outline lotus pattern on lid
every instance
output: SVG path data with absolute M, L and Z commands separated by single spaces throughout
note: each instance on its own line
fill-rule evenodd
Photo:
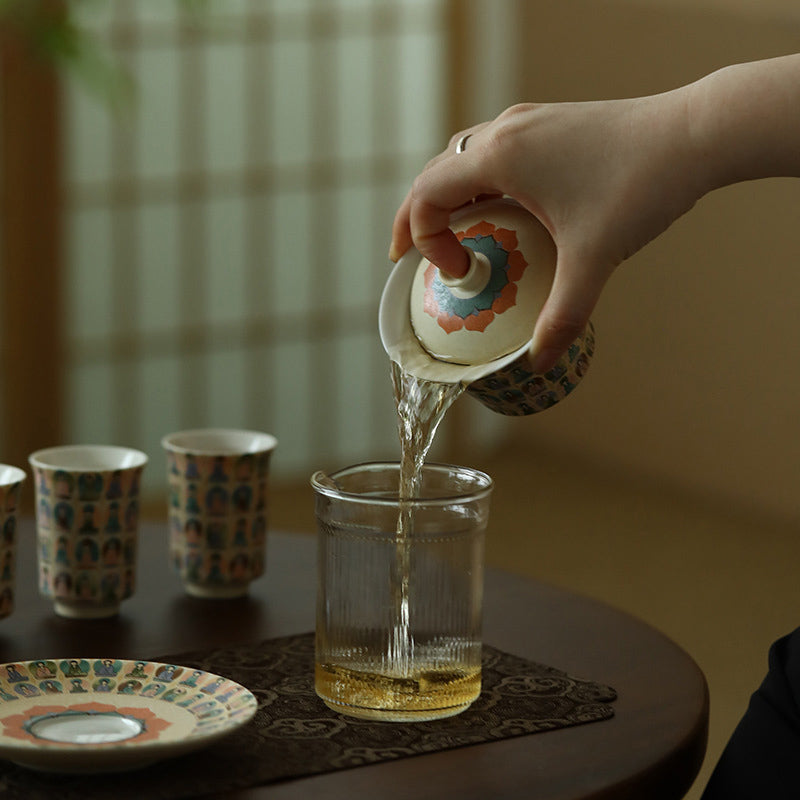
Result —
M 481 292 L 473 297 L 459 299 L 441 280 L 439 270 L 432 264 L 427 265 L 424 278 L 425 285 L 424 304 L 425 312 L 435 319 L 440 327 L 448 333 L 463 329 L 481 332 L 485 331 L 495 318 L 516 304 L 517 282 L 521 279 L 528 264 L 519 250 L 516 233 L 512 230 L 497 227 L 490 222 L 484 220 L 456 234 L 462 245 L 486 256 L 491 266 L 491 277 Z

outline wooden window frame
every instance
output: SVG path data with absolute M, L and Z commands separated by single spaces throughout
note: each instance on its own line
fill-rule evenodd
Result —
M 61 99 L 55 65 L 33 52 L 30 44 L 21 32 L 8 23 L 0 25 L 0 460 L 26 468 L 28 454 L 37 448 L 62 442 L 64 407 L 64 369 L 62 323 L 63 281 L 62 204 Z

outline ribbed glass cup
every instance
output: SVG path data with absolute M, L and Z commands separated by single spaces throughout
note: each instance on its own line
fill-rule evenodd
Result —
M 331 709 L 356 717 L 392 721 L 419 721 L 451 716 L 464 710 L 479 696 L 481 681 L 481 640 L 484 540 L 492 482 L 487 474 L 453 465 L 424 465 L 419 497 L 401 501 L 398 496 L 399 470 L 398 463 L 370 463 L 353 466 L 330 475 L 319 472 L 312 476 L 318 527 L 318 580 L 315 681 L 316 692 Z

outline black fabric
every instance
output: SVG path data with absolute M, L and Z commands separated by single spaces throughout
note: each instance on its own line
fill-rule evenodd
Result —
M 798 800 L 800 796 L 800 627 L 793 632 L 775 642 L 770 649 L 767 674 L 760 687 L 752 696 L 747 710 L 731 737 L 702 795 L 702 800 Z
M 251 722 L 206 749 L 133 772 L 114 775 L 48 775 L 0 761 L 0 799 L 5 800 L 93 800 L 98 797 L 119 800 L 171 800 L 208 795 L 304 776 L 573 726 L 612 718 L 615 691 L 604 685 L 576 678 L 560 671 L 484 645 L 481 694 L 469 709 L 457 716 L 437 721 L 413 723 L 372 722 L 344 717 L 328 709 L 316 695 L 313 687 L 314 637 L 311 633 L 209 651 L 158 656 L 157 661 L 206 670 L 244 684 L 259 700 L 259 709 Z

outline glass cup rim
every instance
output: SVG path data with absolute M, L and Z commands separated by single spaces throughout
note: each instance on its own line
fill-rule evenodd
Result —
M 357 503 L 382 506 L 398 506 L 401 500 L 397 497 L 384 497 L 345 491 L 335 485 L 336 478 L 361 471 L 389 469 L 399 473 L 400 461 L 376 461 L 359 463 L 338 470 L 330 474 L 318 469 L 310 478 L 311 485 L 316 493 L 332 498 Z M 477 488 L 459 492 L 444 493 L 439 495 L 414 498 L 402 501 L 411 505 L 435 506 L 471 502 L 487 497 L 493 490 L 493 480 L 488 474 L 473 468 L 444 463 L 426 462 L 423 466 L 423 472 L 455 472 L 468 476 L 479 484 Z
M 246 455 L 270 452 L 277 446 L 277 439 L 274 435 L 261 431 L 232 428 L 214 428 L 208 427 L 183 430 L 170 433 L 162 437 L 161 442 L 162 448 L 169 452 L 187 455 L 202 456 L 229 456 Z M 243 441 L 248 440 L 250 444 L 209 444 L 215 440 L 221 440 L 227 437 L 239 439 Z M 197 439 L 198 443 L 189 443 L 189 439 Z
M 70 472 L 110 472 L 144 467 L 148 461 L 148 456 L 142 451 L 125 446 L 107 445 L 78 444 L 51 447 L 38 450 L 30 454 L 28 459 L 31 466 L 37 469 Z

